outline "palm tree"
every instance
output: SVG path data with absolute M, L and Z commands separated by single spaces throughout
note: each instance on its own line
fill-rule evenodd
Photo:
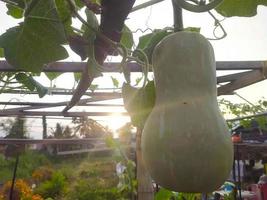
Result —
M 52 129 L 52 137 L 55 138 L 63 138 L 63 128 L 60 123 L 56 123 L 56 127 L 54 131 L 54 129 Z
M 75 134 L 73 134 L 72 130 L 68 125 L 65 127 L 60 124 L 61 123 L 56 123 L 56 128 L 54 129 L 52 129 L 52 137 L 55 138 L 71 138 L 75 137 Z
M 72 121 L 76 126 L 74 129 L 74 133 L 80 132 L 79 133 L 79 134 L 81 137 L 88 138 L 95 138 L 104 136 L 106 134 L 111 134 L 111 131 L 107 128 L 102 125 L 96 121 L 85 116 L 86 117 L 73 118 L 73 121 Z
M 71 138 L 75 137 L 75 134 L 72 134 L 72 130 L 68 125 L 64 128 L 63 133 L 63 137 L 66 138 Z

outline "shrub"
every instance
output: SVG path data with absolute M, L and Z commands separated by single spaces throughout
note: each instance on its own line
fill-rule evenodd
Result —
M 47 157 L 43 154 L 36 151 L 29 150 L 20 156 L 19 161 L 17 172 L 17 177 L 25 179 L 26 178 L 31 178 L 33 172 L 35 168 L 37 168 L 43 165 L 47 165 L 51 163 L 50 162 Z M 4 182 L 12 179 L 13 171 L 15 163 L 15 158 L 5 159 L 3 155 L 0 155 L 0 182 Z
M 87 181 L 83 180 L 82 180 L 78 182 L 70 193 L 68 197 L 70 198 L 68 199 L 86 200 L 90 199 L 99 200 L 117 200 L 122 199 L 122 197 L 117 188 L 113 187 L 114 188 L 97 188 L 93 185 L 90 185 Z
M 35 193 L 40 195 L 44 198 L 48 198 L 50 197 L 55 198 L 60 196 L 63 195 L 66 189 L 66 181 L 64 175 L 60 172 L 56 172 L 52 175 L 51 179 L 46 181 L 42 183 L 35 189 Z
M 18 179 L 15 183 L 13 193 L 13 198 L 11 199 L 18 200 L 43 200 L 43 198 L 41 196 L 33 194 L 33 193 L 30 187 L 24 180 L 20 179 Z M 0 200 L 4 200 L 9 199 L 9 195 L 11 187 L 11 181 L 7 181 L 4 185 L 1 191 L 0 192 Z
M 42 166 L 38 168 L 33 171 L 32 176 L 33 181 L 37 184 L 39 184 L 40 183 L 48 180 L 51 179 L 54 172 L 54 171 L 51 167 L 47 166 Z

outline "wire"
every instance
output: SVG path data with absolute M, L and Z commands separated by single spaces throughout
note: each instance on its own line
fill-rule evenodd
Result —
M 153 29 L 148 27 L 149 28 L 143 29 L 139 28 L 133 31 L 130 32 L 133 33 L 137 33 L 138 32 L 145 33 L 149 31 L 149 32 L 153 32 Z

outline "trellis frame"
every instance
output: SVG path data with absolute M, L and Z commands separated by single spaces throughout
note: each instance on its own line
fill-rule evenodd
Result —
M 216 63 L 216 70 L 245 70 L 245 72 L 234 73 L 227 75 L 217 77 L 217 84 L 220 84 L 217 88 L 218 92 L 217 91 L 218 96 L 223 95 L 231 95 L 236 90 L 247 86 L 266 79 L 267 73 L 267 66 L 265 61 L 220 61 Z M 7 109 L 0 111 L 0 116 L 56 116 L 73 117 L 94 116 L 106 116 L 110 115 L 114 116 L 114 113 L 108 112 L 75 112 L 65 111 L 59 112 L 37 111 L 28 111 L 26 110 L 42 109 L 61 106 L 65 106 L 66 109 L 69 102 L 46 103 L 26 102 L 21 102 L 16 104 L 13 102 L 0 102 L 3 105 L 16 105 L 19 107 Z M 141 137 L 141 129 L 137 129 L 136 147 L 137 163 L 137 179 L 139 180 L 138 189 L 138 199 L 143 200 L 148 200 L 153 199 L 153 190 L 150 177 L 148 173 L 145 169 L 142 161 L 138 161 L 141 157 L 141 149 L 140 145 Z M 91 98 L 81 99 L 75 106 L 101 106 L 101 104 L 97 104 L 97 101 L 100 101 L 121 98 L 121 93 L 105 93 L 93 92 L 95 93 L 86 92 L 84 95 Z M 81 62 L 59 62 L 44 66 L 43 72 L 83 72 L 86 65 Z M 37 141 L 31 141 L 27 140 L 23 141 L 14 141 L 10 140 L 0 140 L 0 144 L 8 143 L 12 143 L 14 144 L 19 142 L 24 143 L 30 142 L 35 143 L 41 142 L 42 143 L 50 142 L 61 143 L 59 144 L 67 142 L 62 140 L 52 141 L 43 140 Z M 0 61 L 0 72 L 16 72 L 17 70 L 4 61 Z M 118 72 L 117 63 L 105 63 L 106 69 L 104 72 Z M 141 67 L 134 63 L 129 63 L 128 66 L 131 72 L 141 72 Z M 54 94 L 63 95 L 72 95 L 74 91 L 55 91 Z M 19 93 L 18 91 L 10 91 L 14 94 Z M 125 113 L 117 113 L 120 115 L 128 115 Z M 81 141 L 66 141 L 73 143 Z M 106 104 L 102 104 L 102 106 L 110 106 Z
M 217 77 L 217 84 L 223 84 L 218 87 L 218 96 L 223 95 L 230 95 L 236 90 L 266 79 L 267 73 L 267 66 L 266 61 L 217 61 L 216 64 L 216 70 L 242 70 L 246 72 L 235 73 L 227 75 Z M 22 102 L 16 104 L 20 107 L 0 111 L 0 116 L 13 116 L 17 115 L 21 116 L 25 115 L 38 116 L 50 115 L 51 116 L 69 116 L 67 117 L 76 116 L 103 116 L 112 114 L 105 111 L 105 113 L 97 112 L 46 112 L 26 111 L 29 110 L 56 107 L 63 106 L 67 106 L 69 102 L 65 100 L 65 102 L 50 103 Z M 86 92 L 85 95 L 91 97 L 89 98 L 80 100 L 76 105 L 78 106 L 101 106 L 101 104 L 96 104 L 97 101 L 101 101 L 121 98 L 121 93 L 117 92 Z M 44 66 L 43 72 L 83 72 L 85 66 L 86 66 L 84 62 L 57 62 Z M 5 61 L 0 61 L 0 72 L 14 72 L 19 71 L 10 65 Z M 117 67 L 119 63 L 105 63 L 105 72 L 119 72 Z M 129 63 L 128 66 L 131 72 L 141 72 L 141 68 L 138 64 L 134 63 Z M 72 95 L 74 91 L 72 90 L 60 90 L 58 91 L 52 91 L 51 94 L 64 95 Z M 15 90 L 8 92 L 13 94 L 18 93 L 24 93 L 27 91 L 18 91 Z M 26 92 L 29 94 L 35 94 L 35 92 Z M 27 104 L 27 106 L 21 107 L 22 104 Z M 104 104 L 102 106 L 108 106 L 110 105 Z M 5 105 L 10 105 L 10 102 Z M 122 113 L 123 116 L 127 113 Z M 92 105 L 88 102 L 94 103 Z M 1 102 L 2 104 L 5 102 Z

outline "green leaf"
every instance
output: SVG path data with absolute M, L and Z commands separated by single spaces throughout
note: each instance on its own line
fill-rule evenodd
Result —
M 143 78 L 144 77 L 140 77 L 136 78 L 135 82 L 135 86 L 136 86 L 140 83 Z
M 35 83 L 35 86 L 37 91 L 40 98 L 44 97 L 47 93 L 48 91 L 49 90 L 38 82 L 36 81 L 32 78 Z
M 50 81 L 54 80 L 55 79 L 63 73 L 55 72 L 46 72 L 45 74 Z
M 95 14 L 90 10 L 86 8 L 85 11 L 85 13 L 87 17 L 87 22 L 90 26 L 91 27 L 95 29 L 96 30 L 100 29 L 99 28 L 99 24 Z M 83 37 L 89 41 L 94 41 L 95 37 L 96 37 L 96 33 L 83 24 L 81 28 L 81 29 L 85 31 L 84 32 Z
M 255 16 L 257 13 L 257 7 L 260 5 L 267 5 L 267 0 L 224 0 L 215 10 L 220 14 L 226 17 L 238 16 L 243 17 L 248 17 Z
M 98 87 L 99 86 L 95 84 L 91 84 L 89 88 L 89 91 L 90 89 L 93 93 Z
M 200 32 L 201 28 L 197 27 L 188 27 L 184 29 L 184 31 L 193 32 L 201 33 Z
M 76 0 L 74 1 L 76 6 L 80 9 L 85 6 L 83 2 L 80 0 Z
M 151 39 L 151 38 L 154 34 L 153 33 L 149 33 L 149 34 L 144 35 L 140 37 L 139 38 L 139 42 L 136 49 L 144 49 L 147 45 Z
M 17 19 L 19 19 L 23 17 L 23 12 L 24 12 L 23 8 L 9 4 L 6 5 L 8 10 L 7 13 L 9 15 Z
M 60 19 L 64 26 L 64 28 L 67 34 L 72 34 L 73 32 L 73 30 L 71 26 L 72 22 L 72 13 L 71 9 L 70 9 L 67 1 L 65 0 L 55 0 L 56 6 L 58 13 Z
M 173 195 L 172 191 L 167 190 L 167 189 L 162 188 L 156 193 L 155 198 L 155 200 L 170 200 L 170 199 Z
M 16 80 L 20 83 L 22 84 L 31 91 L 34 91 L 36 88 L 36 92 L 37 91 L 40 98 L 41 98 L 47 94 L 48 90 L 48 89 L 35 80 L 33 77 L 24 73 L 19 73 L 15 75 Z
M 74 33 L 70 34 L 68 38 L 70 48 L 81 57 L 81 60 L 85 60 L 89 55 L 89 51 L 88 53 L 89 48 L 92 48 L 94 41 L 96 37 L 96 32 L 83 24 L 81 28 L 84 32 L 82 36 L 80 34 Z M 87 22 L 93 29 L 98 30 L 99 27 L 97 18 L 96 17 L 94 13 L 88 9 L 85 9 L 85 11 L 87 18 Z
M 133 36 L 133 35 L 130 29 L 125 25 L 124 26 L 122 30 L 122 33 L 120 41 L 120 43 L 126 47 L 126 48 L 131 49 L 134 43 Z
M 22 84 L 31 91 L 34 91 L 35 87 L 35 86 L 32 81 L 29 77 L 29 76 L 24 73 L 19 73 L 15 75 L 15 77 L 18 82 Z
M 24 11 L 25 8 L 28 7 L 29 4 L 31 0 L 13 0 L 11 1 L 17 4 L 17 6 L 15 6 L 11 4 L 6 4 L 6 6 L 8 10 L 7 9 L 7 14 L 17 19 L 19 19 L 23 17 Z
M 153 108 L 155 103 L 155 98 L 156 98 L 154 82 L 153 81 L 149 81 L 145 87 L 140 89 L 133 87 L 129 84 L 128 83 L 124 83 L 122 87 L 122 95 L 125 108 L 129 114 L 130 115 L 133 126 L 142 127 L 144 126 L 146 120 Z
M 88 62 L 88 71 L 89 75 L 92 79 L 102 76 L 102 72 L 100 70 L 98 66 L 98 63 L 93 59 L 89 58 L 87 64 Z
M 147 45 L 144 49 L 144 51 L 148 57 L 148 58 L 151 64 L 152 54 L 154 49 L 157 44 L 164 38 L 172 33 L 173 32 L 170 32 L 166 30 L 158 30 L 160 31 L 155 31 L 153 35 Z
M 119 86 L 119 81 L 115 78 L 111 76 L 112 82 L 114 86 L 114 87 L 118 88 Z
M 71 9 L 69 9 L 69 5 L 67 1 L 65 0 L 55 0 L 55 4 L 58 12 L 58 14 L 61 20 L 63 21 L 69 18 L 70 16 L 71 18 L 72 11 L 71 13 Z
M 66 42 L 64 28 L 60 20 L 53 0 L 38 0 L 40 1 L 33 0 L 30 5 L 25 12 L 25 19 L 23 24 L 22 22 L 19 26 L 8 29 L 5 33 L 0 36 L 0 47 L 4 48 L 5 56 L 6 60 L 12 65 L 18 69 L 35 72 L 41 72 L 43 65 L 52 62 L 62 59 L 66 58 L 68 56 L 67 52 L 61 45 Z
M 3 48 L 0 48 L 0 57 L 4 57 L 4 52 Z
M 74 78 L 74 79 L 77 83 L 81 78 L 81 73 L 77 72 L 75 72 L 74 74 L 73 72 Z
M 138 50 L 138 48 L 142 49 L 147 56 L 149 60 L 150 64 L 151 63 L 152 55 L 154 49 L 157 44 L 165 37 L 171 34 L 173 32 L 169 32 L 168 30 L 154 30 L 153 33 L 147 35 L 142 37 L 143 38 L 139 38 L 139 43 L 137 47 Z M 132 55 L 140 57 L 139 58 L 139 59 L 144 60 L 140 55 L 136 55 L 135 53 Z M 144 48 L 141 48 L 142 47 Z

